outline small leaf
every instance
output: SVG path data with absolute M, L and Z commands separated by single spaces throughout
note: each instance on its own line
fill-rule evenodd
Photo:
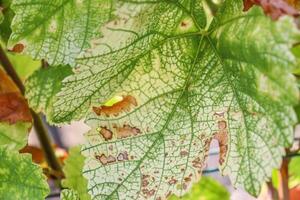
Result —
M 36 165 L 32 163 L 30 155 L 22 154 L 17 153 L 4 148 L 0 146 L 0 156 L 1 160 L 0 165 L 0 195 L 1 199 L 9 200 L 24 199 L 44 200 L 49 191 L 48 185 L 43 174 L 41 169 Z
M 18 43 L 22 43 L 25 47 L 24 52 L 29 54 L 36 59 L 46 59 L 50 65 L 65 64 L 74 64 L 74 60 L 81 51 L 89 46 L 90 40 L 100 35 L 100 29 L 101 25 L 110 19 L 112 14 L 114 0 L 77 0 L 79 1 L 67 0 L 52 1 L 44 0 L 13 0 L 11 7 L 15 13 L 15 16 L 11 26 L 13 31 L 9 41 L 9 46 L 13 46 Z
M 211 177 L 202 177 L 200 181 L 197 183 L 193 185 L 192 189 L 188 193 L 181 197 L 177 197 L 173 195 L 168 198 L 168 200 L 222 200 L 228 200 L 230 199 L 230 195 L 226 188 Z
M 84 165 L 84 162 L 85 158 L 81 155 L 80 151 L 80 147 L 72 147 L 69 152 L 69 156 L 65 162 L 65 165 L 63 169 L 64 173 L 65 173 L 66 179 L 64 179 L 62 183 L 64 187 L 70 188 L 73 192 L 76 191 L 77 196 L 78 194 L 78 199 L 83 200 L 91 200 L 90 196 L 87 192 L 87 180 L 83 177 L 82 173 L 82 169 Z M 70 191 L 71 190 L 68 190 L 68 195 Z
M 66 65 L 67 66 L 53 66 L 46 68 L 42 68 L 34 73 L 26 82 L 25 86 L 26 88 L 26 95 L 25 95 L 29 102 L 30 107 L 37 112 L 42 112 L 47 113 L 49 117 L 51 112 L 53 99 L 57 93 L 61 90 L 62 84 L 62 80 L 66 77 L 72 74 L 72 71 L 70 67 Z

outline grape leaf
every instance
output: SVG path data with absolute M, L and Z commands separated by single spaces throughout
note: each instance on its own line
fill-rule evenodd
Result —
M 81 0 L 77 1 L 69 0 L 50 1 L 46 0 L 14 0 L 11 5 L 11 7 L 15 13 L 15 16 L 12 22 L 12 33 L 9 42 L 9 46 L 13 46 L 16 44 L 23 44 L 25 47 L 24 51 L 35 58 L 46 59 L 50 65 L 58 64 L 74 64 L 74 60 L 81 51 L 89 46 L 89 43 L 92 38 L 99 36 L 101 24 L 107 21 L 111 18 L 113 7 L 113 0 Z
M 177 197 L 173 195 L 168 198 L 168 200 L 197 200 L 201 199 L 206 200 L 221 200 L 219 199 L 225 200 L 229 200 L 230 198 L 229 192 L 227 191 L 225 187 L 212 178 L 210 177 L 202 177 L 200 181 L 194 185 L 193 185 L 192 189 L 188 193 L 181 197 Z
M 64 189 L 63 191 L 62 189 L 61 196 L 61 200 L 82 200 L 80 199 L 79 198 L 79 197 L 76 191 L 69 189 Z
M 20 78 L 24 81 L 37 70 L 41 67 L 41 61 L 34 60 L 29 57 L 29 56 L 17 54 L 17 53 L 10 52 L 6 52 L 9 59 L 17 73 Z
M 69 152 L 69 156 L 65 162 L 64 168 L 63 170 L 65 174 L 66 179 L 63 180 L 62 184 L 63 186 L 72 189 L 65 192 L 67 194 L 74 193 L 70 191 L 76 191 L 76 196 L 78 196 L 78 199 L 83 200 L 89 200 L 91 199 L 88 193 L 87 192 L 87 180 L 83 177 L 82 173 L 82 169 L 84 165 L 84 158 L 81 154 L 80 151 L 80 147 L 73 147 Z
M 9 200 L 24 199 L 32 199 L 39 200 L 45 199 L 45 196 L 49 193 L 49 189 L 46 181 L 41 169 L 36 165 L 32 163 L 30 155 L 22 154 L 17 153 L 1 147 L 0 150 L 0 156 L 1 160 L 0 165 L 0 195 L 1 199 Z
M 29 102 L 30 107 L 37 112 L 43 112 L 48 113 L 51 111 L 53 98 L 61 89 L 61 83 L 64 78 L 73 73 L 70 66 L 67 65 L 63 66 L 52 66 L 48 68 L 43 68 L 37 71 L 27 80 L 25 85 L 26 89 L 26 95 L 25 95 Z
M 276 22 L 265 16 L 260 8 L 253 8 L 247 12 L 242 12 L 243 1 L 225 0 L 211 23 L 207 25 L 201 1 L 180 1 L 137 1 L 124 3 L 117 13 L 120 18 L 108 24 L 104 34 L 103 45 L 86 53 L 77 59 L 77 72 L 64 80 L 64 85 L 55 102 L 53 121 L 57 123 L 64 123 L 87 116 L 86 122 L 92 129 L 87 135 L 88 142 L 81 151 L 87 157 L 83 173 L 88 180 L 88 190 L 93 199 L 163 199 L 171 193 L 181 196 L 200 178 L 211 139 L 218 140 L 220 147 L 220 167 L 223 174 L 229 175 L 234 186 L 241 187 L 254 195 L 258 195 L 262 183 L 270 177 L 273 168 L 279 167 L 285 146 L 291 145 L 293 137 L 293 126 L 296 122 L 296 117 L 292 106 L 298 102 L 298 91 L 296 82 L 291 72 L 296 66 L 296 59 L 290 50 L 291 46 L 300 39 L 300 34 L 291 18 L 283 17 Z M 123 98 L 111 106 L 106 106 L 105 102 L 117 95 Z
M 0 123 L 0 146 L 5 147 L 10 150 L 13 150 L 18 151 L 27 144 L 27 139 L 29 130 L 31 127 L 31 123 L 25 123 L 19 122 L 17 123 L 12 125 L 7 123 Z

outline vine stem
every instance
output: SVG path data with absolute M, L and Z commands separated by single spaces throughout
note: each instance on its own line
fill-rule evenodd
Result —
M 56 157 L 53 149 L 51 143 L 48 132 L 43 123 L 40 116 L 34 111 L 30 108 L 30 111 L 33 118 L 33 124 L 37 134 L 40 144 L 49 167 L 53 170 L 54 170 L 56 176 L 59 178 L 63 177 L 63 172 L 60 164 Z M 25 87 L 23 83 L 17 74 L 1 45 L 0 46 L 0 61 L 3 67 L 6 72 L 14 82 L 19 89 L 23 96 L 25 93 Z

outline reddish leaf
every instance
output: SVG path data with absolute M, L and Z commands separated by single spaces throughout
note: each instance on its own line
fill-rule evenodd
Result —
M 4 122 L 8 122 L 11 124 L 22 121 L 23 122 L 31 122 L 32 120 L 31 114 L 28 106 L 27 102 L 13 82 L 4 71 L 0 68 L 0 117 L 0 121 Z
M 258 5 L 262 7 L 265 13 L 266 14 L 270 16 L 273 20 L 277 20 L 280 17 L 284 15 L 289 15 L 294 17 L 298 17 L 299 16 L 299 12 L 294 8 L 290 5 L 294 5 L 294 2 L 290 1 L 289 2 L 293 4 L 290 4 L 283 0 L 245 0 L 244 3 L 244 11 L 246 11 L 252 7 L 254 5 Z

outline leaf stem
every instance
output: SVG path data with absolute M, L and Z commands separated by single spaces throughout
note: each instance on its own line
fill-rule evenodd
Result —
M 43 123 L 40 116 L 31 109 L 30 108 L 31 115 L 32 113 L 34 127 L 35 129 L 45 157 L 50 168 L 55 171 L 58 178 L 60 178 L 64 175 L 62 171 L 61 166 L 55 155 L 54 151 L 52 147 L 48 132 Z M 6 54 L 1 45 L 0 46 L 0 62 L 6 72 L 14 82 L 17 86 L 22 94 L 23 96 L 25 93 L 25 87 L 22 82 L 8 58 Z

